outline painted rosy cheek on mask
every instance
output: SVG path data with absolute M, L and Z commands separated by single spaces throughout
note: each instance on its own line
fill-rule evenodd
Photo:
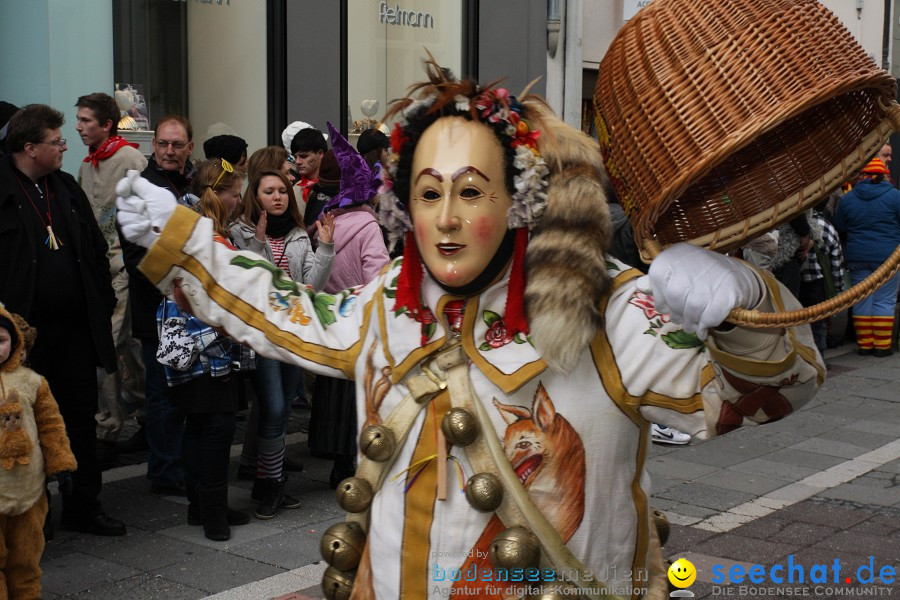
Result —
M 500 225 L 492 218 L 485 216 L 480 216 L 473 223 L 473 227 L 476 239 L 479 244 L 487 244 L 492 238 Z

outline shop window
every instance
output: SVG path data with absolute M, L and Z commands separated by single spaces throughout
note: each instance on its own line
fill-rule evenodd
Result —
M 116 84 L 131 84 L 133 90 L 145 98 L 151 129 L 160 117 L 172 113 L 188 116 L 187 69 L 186 3 L 169 0 L 113 0 L 114 48 L 114 76 Z

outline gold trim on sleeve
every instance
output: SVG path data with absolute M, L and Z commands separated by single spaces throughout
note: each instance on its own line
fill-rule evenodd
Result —
M 198 280 L 212 301 L 220 307 L 249 326 L 262 332 L 270 342 L 296 355 L 321 365 L 337 369 L 343 372 L 348 379 L 352 379 L 354 375 L 354 364 L 349 358 L 359 354 L 362 339 L 358 339 L 353 345 L 344 350 L 333 349 L 303 340 L 298 335 L 280 329 L 268 320 L 263 312 L 222 287 L 217 282 L 199 261 L 192 257 L 185 255 L 186 259 L 180 267 Z
M 183 249 L 193 233 L 201 218 L 198 213 L 179 205 L 169 219 L 159 238 L 148 250 L 144 258 L 139 265 L 140 271 L 155 285 L 164 279 L 174 265 L 180 266 L 188 256 Z

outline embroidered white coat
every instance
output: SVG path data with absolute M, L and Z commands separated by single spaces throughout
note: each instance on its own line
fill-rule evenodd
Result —
M 530 462 L 513 465 L 523 478 L 530 473 L 528 491 L 536 505 L 550 511 L 572 490 L 583 496 L 583 510 L 566 545 L 584 564 L 619 589 L 629 584 L 631 571 L 646 567 L 648 550 L 650 479 L 644 469 L 651 421 L 678 428 L 699 441 L 742 425 L 754 425 L 782 417 L 810 399 L 825 377 L 823 366 L 807 327 L 792 328 L 777 336 L 739 328 L 715 335 L 704 345 L 656 312 L 651 299 L 635 290 L 636 271 L 609 260 L 616 286 L 604 303 L 606 327 L 585 352 L 573 372 L 563 377 L 549 371 L 528 339 L 503 336 L 502 319 L 506 295 L 506 278 L 466 303 L 462 339 L 474 391 L 490 415 L 501 443 L 509 432 L 508 421 L 531 421 Z M 422 325 L 405 314 L 395 314 L 393 292 L 401 261 L 396 261 L 367 286 L 332 296 L 292 287 L 278 273 L 254 263 L 259 256 L 232 252 L 213 242 L 210 222 L 180 207 L 140 267 L 164 292 L 171 293 L 173 278 L 180 277 L 196 315 L 265 355 L 328 375 L 352 378 L 357 382 L 358 424 L 367 421 L 365 378 L 367 366 L 377 380 L 388 367 L 391 386 L 377 412 L 384 419 L 407 393 L 405 379 L 419 373 L 418 364 L 444 344 L 448 332 L 441 318 L 428 328 L 426 345 L 420 346 Z M 420 412 L 372 505 L 368 542 L 376 597 L 380 598 L 416 597 L 402 578 L 401 557 L 428 553 L 416 587 L 430 598 L 447 597 L 451 583 L 440 573 L 460 567 L 492 516 L 475 511 L 458 490 L 455 472 L 448 466 L 450 493 L 447 500 L 435 502 L 429 539 L 419 539 L 417 548 L 403 548 L 405 478 L 390 479 L 408 468 L 426 415 Z M 547 422 L 561 416 L 581 441 L 561 449 L 542 436 Z M 424 304 L 439 316 L 450 297 L 425 274 L 423 289 Z M 768 278 L 769 294 L 759 309 L 796 308 L 796 301 Z M 472 472 L 463 450 L 451 449 L 468 477 Z M 583 460 L 583 481 L 562 466 Z M 576 480 L 558 481 L 561 472 Z

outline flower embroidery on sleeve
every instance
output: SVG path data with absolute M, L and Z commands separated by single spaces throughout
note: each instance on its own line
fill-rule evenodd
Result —
M 662 313 L 657 310 L 653 296 L 636 290 L 628 301 L 632 305 L 641 309 L 649 323 L 649 327 L 644 333 L 661 339 L 669 347 L 675 349 L 690 349 L 695 348 L 702 352 L 705 348 L 703 343 L 696 335 L 679 328 L 665 333 L 661 332 L 665 325 L 669 323 L 671 318 L 668 313 Z
M 657 318 L 660 324 L 655 327 L 658 328 L 670 321 L 670 315 L 667 313 L 661 313 L 656 310 L 654 296 L 636 290 L 629 300 L 629 303 L 642 309 L 646 318 L 650 321 Z

